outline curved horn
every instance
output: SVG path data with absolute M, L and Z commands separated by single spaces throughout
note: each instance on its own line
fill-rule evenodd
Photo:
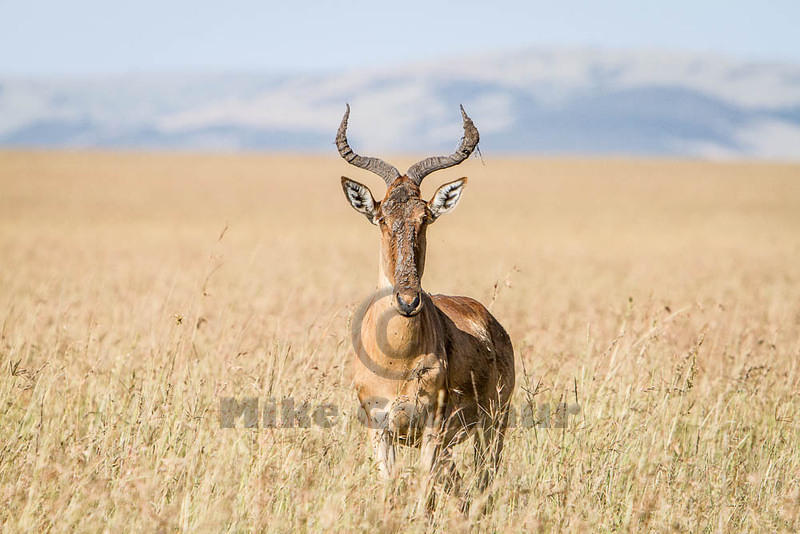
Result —
M 380 159 L 371 157 L 362 157 L 355 153 L 349 146 L 346 135 L 350 110 L 349 104 L 348 104 L 337 133 L 336 142 L 339 154 L 349 163 L 355 166 L 372 172 L 383 178 L 388 186 L 401 175 L 396 168 Z
M 479 142 L 479 133 L 473 122 L 466 113 L 463 106 L 460 106 L 463 122 L 464 133 L 459 146 L 454 153 L 448 156 L 436 156 L 427 158 L 415 164 L 408 169 L 407 176 L 418 185 L 430 173 L 460 164 L 463 161 L 468 158 Z

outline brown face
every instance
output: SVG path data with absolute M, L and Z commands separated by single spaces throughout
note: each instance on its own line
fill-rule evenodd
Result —
M 420 282 L 424 267 L 426 244 L 425 236 L 427 225 L 433 218 L 427 202 L 421 199 L 419 187 L 409 180 L 401 178 L 392 184 L 382 202 L 376 207 L 377 221 L 382 233 L 383 268 L 386 275 L 393 284 L 395 304 L 399 313 L 406 316 L 417 315 L 423 306 Z
M 444 184 L 439 188 L 430 203 L 421 199 L 419 186 L 406 176 L 401 176 L 392 182 L 382 202 L 376 202 L 367 187 L 346 177 L 342 177 L 343 190 L 352 207 L 380 227 L 382 236 L 382 248 L 381 266 L 384 277 L 393 287 L 393 303 L 400 314 L 410 317 L 418 314 L 424 305 L 420 282 L 424 267 L 426 244 L 425 237 L 427 226 L 443 214 L 453 210 L 468 179 L 464 178 Z

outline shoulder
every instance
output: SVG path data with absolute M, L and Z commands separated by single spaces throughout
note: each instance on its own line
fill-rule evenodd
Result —
M 459 329 L 481 338 L 487 339 L 493 322 L 497 322 L 485 306 L 473 298 L 461 296 L 431 295 L 432 300 L 437 309 Z
M 490 340 L 496 343 L 506 343 L 510 345 L 510 338 L 503 327 L 485 306 L 473 298 L 463 296 L 429 295 L 438 310 L 443 315 L 459 330 L 466 332 L 478 338 Z
M 462 296 L 437 295 L 430 295 L 435 306 L 449 316 L 453 313 L 470 317 L 469 318 L 486 320 L 491 317 L 490 312 L 479 302 L 473 298 Z

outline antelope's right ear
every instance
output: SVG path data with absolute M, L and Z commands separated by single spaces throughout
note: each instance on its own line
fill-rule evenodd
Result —
M 377 224 L 377 208 L 376 203 L 369 189 L 363 185 L 346 177 L 342 176 L 341 179 L 342 188 L 351 206 L 357 211 L 365 215 L 372 224 Z

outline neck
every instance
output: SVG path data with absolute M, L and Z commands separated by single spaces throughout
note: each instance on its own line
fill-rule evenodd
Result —
M 383 256 L 383 252 L 382 247 L 380 253 L 379 257 L 378 282 L 377 290 L 381 291 L 392 292 L 394 284 L 390 277 L 386 273 L 384 267 Z

